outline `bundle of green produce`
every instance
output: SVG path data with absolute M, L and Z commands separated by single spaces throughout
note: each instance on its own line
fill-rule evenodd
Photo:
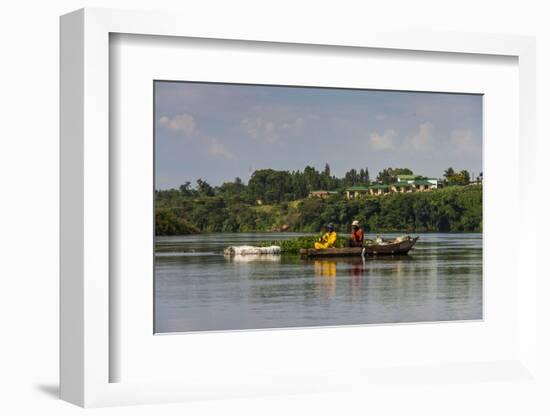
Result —
M 303 236 L 292 239 L 276 241 L 266 242 L 261 245 L 266 246 L 275 245 L 281 247 L 281 253 L 286 254 L 298 254 L 301 249 L 313 248 L 315 242 L 319 241 L 319 236 Z M 335 248 L 341 248 L 346 246 L 347 242 L 347 238 L 342 236 L 338 236 L 335 244 L 334 245 Z

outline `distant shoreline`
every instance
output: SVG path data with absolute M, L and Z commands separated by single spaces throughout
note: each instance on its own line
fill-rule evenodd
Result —
M 368 196 L 351 200 L 339 194 L 323 198 L 313 197 L 267 204 L 255 204 L 238 196 L 222 195 L 191 196 L 175 190 L 166 193 L 157 192 L 155 203 L 155 232 L 156 236 L 208 233 L 241 233 L 245 232 L 258 233 L 271 232 L 275 235 L 284 232 L 318 233 L 323 231 L 329 221 L 341 232 L 347 232 L 353 220 L 358 220 L 366 233 L 372 234 L 395 233 L 481 233 L 483 227 L 482 202 L 483 192 L 482 185 L 447 187 L 426 192 L 397 193 L 380 196 Z

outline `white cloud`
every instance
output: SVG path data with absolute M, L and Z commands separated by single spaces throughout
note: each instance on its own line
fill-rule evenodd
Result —
M 228 160 L 232 160 L 236 159 L 236 157 L 233 153 L 226 149 L 224 145 L 216 140 L 217 139 L 212 139 L 211 143 L 209 145 L 208 149 L 208 153 L 213 156 L 222 158 Z
M 479 140 L 477 140 L 471 130 L 462 130 L 456 129 L 451 131 L 450 138 L 450 143 L 458 153 L 475 154 L 480 154 L 481 150 L 481 144 Z
M 388 150 L 394 148 L 394 141 L 397 137 L 397 133 L 392 129 L 387 129 L 382 135 L 377 132 L 372 132 L 369 138 L 369 145 L 372 149 L 377 150 Z
M 277 121 L 261 117 L 257 117 L 252 119 L 243 119 L 241 122 L 241 127 L 247 135 L 251 138 L 263 141 L 267 143 L 272 144 L 288 136 L 296 136 L 302 134 L 305 126 L 305 120 L 301 117 L 289 120 Z
M 408 136 L 404 141 L 404 148 L 410 148 L 420 151 L 432 149 L 434 140 L 433 135 L 433 124 L 428 122 L 418 125 L 418 132 L 413 136 Z
M 284 122 L 281 126 L 281 130 L 291 132 L 289 133 L 296 134 L 302 132 L 305 125 L 305 122 L 303 118 L 299 117 L 294 120 L 286 122 Z
M 434 142 L 433 131 L 433 125 L 428 122 L 418 125 L 418 131 L 413 135 L 408 136 L 403 139 L 399 139 L 398 135 L 394 129 L 386 129 L 382 135 L 378 132 L 372 132 L 369 138 L 369 145 L 372 150 L 386 150 L 405 151 L 409 150 L 422 151 L 432 150 Z
M 266 122 L 261 118 L 257 118 L 253 119 L 243 119 L 241 122 L 241 127 L 249 137 L 256 139 L 261 135 L 270 134 L 270 140 L 275 140 L 277 137 L 272 136 L 273 124 Z
M 197 129 L 196 124 L 194 118 L 189 114 L 183 113 L 185 114 L 178 114 L 171 118 L 166 116 L 162 116 L 159 120 L 159 124 L 173 131 L 182 133 L 187 136 L 193 134 Z
M 219 141 L 215 138 L 205 134 L 197 126 L 193 117 L 190 114 L 184 113 L 176 115 L 172 118 L 165 116 L 160 117 L 159 122 L 162 126 L 170 130 L 181 134 L 184 136 L 192 136 L 205 146 L 208 154 L 214 157 L 228 160 L 232 160 L 236 159 L 236 155 L 226 148 L 224 144 Z

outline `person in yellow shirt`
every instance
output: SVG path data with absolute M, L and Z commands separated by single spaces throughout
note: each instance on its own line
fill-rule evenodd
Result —
M 332 223 L 329 223 L 327 227 L 327 233 L 326 233 L 320 238 L 319 242 L 315 242 L 314 246 L 316 250 L 317 249 L 322 249 L 333 248 L 337 238 L 337 235 L 335 231 L 334 232 L 334 227 Z

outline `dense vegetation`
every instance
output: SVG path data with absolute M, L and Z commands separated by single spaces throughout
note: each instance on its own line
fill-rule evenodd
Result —
M 308 166 L 305 170 L 292 172 L 268 170 L 255 171 L 247 185 L 238 179 L 214 188 L 200 179 L 194 189 L 187 182 L 178 189 L 156 191 L 156 235 L 169 235 L 199 232 L 229 232 L 272 231 L 286 228 L 291 231 L 318 232 L 329 222 L 333 222 L 338 230 L 347 232 L 352 221 L 357 218 L 368 232 L 480 232 L 482 227 L 482 185 L 450 186 L 424 193 L 391 194 L 379 197 L 375 196 L 349 201 L 340 193 L 325 199 L 307 197 L 310 191 L 320 189 L 341 190 L 350 185 L 365 184 L 369 182 L 368 169 L 351 170 L 342 178 L 336 178 L 330 174 L 328 164 L 322 173 Z M 410 172 L 406 169 L 386 169 L 379 174 L 379 182 L 394 181 L 395 175 Z M 456 174 L 451 168 L 453 183 L 465 180 L 463 171 Z
M 370 183 L 370 179 L 368 169 L 352 169 L 345 174 L 343 178 L 338 178 L 331 174 L 330 167 L 327 163 L 323 171 L 318 171 L 313 167 L 307 165 L 303 171 L 279 171 L 271 169 L 255 170 L 246 186 L 240 178 L 236 178 L 233 182 L 226 182 L 218 187 L 213 187 L 203 180 L 198 178 L 196 187 L 192 189 L 190 181 L 181 185 L 178 194 L 177 190 L 162 191 L 162 196 L 170 198 L 167 193 L 175 197 L 183 196 L 188 197 L 220 197 L 232 204 L 237 203 L 254 204 L 259 202 L 269 204 L 293 201 L 307 197 L 312 190 L 324 190 L 334 191 L 355 185 L 365 185 Z
M 303 236 L 285 240 L 277 240 L 266 242 L 260 243 L 261 246 L 265 246 L 276 245 L 280 247 L 283 253 L 288 254 L 299 254 L 300 249 L 313 247 L 315 242 L 319 241 L 319 236 Z M 339 248 L 346 247 L 348 239 L 347 236 L 338 235 L 337 239 L 333 247 Z
M 178 235 L 198 233 L 201 231 L 186 220 L 179 210 L 175 209 L 157 207 L 155 213 L 155 231 L 156 235 Z

